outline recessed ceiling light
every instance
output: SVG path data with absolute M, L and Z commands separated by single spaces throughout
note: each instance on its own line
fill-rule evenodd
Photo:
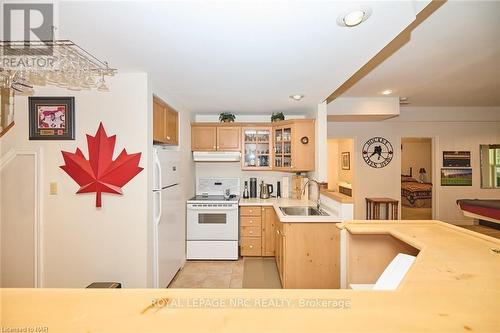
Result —
M 299 101 L 303 99 L 304 97 L 304 95 L 300 94 L 293 94 L 295 95 L 290 95 L 289 98 L 295 100 L 295 101 Z
M 371 13 L 372 12 L 370 8 L 366 7 L 367 8 L 360 8 L 344 13 L 339 16 L 337 20 L 337 24 L 343 27 L 353 27 L 358 25 L 365 21 L 370 17 Z
M 399 101 L 400 105 L 407 105 L 411 104 L 407 97 L 402 96 L 402 97 L 399 98 Z
M 355 26 L 361 23 L 363 20 L 365 14 L 364 11 L 360 10 L 356 10 L 349 13 L 345 16 L 344 16 L 343 20 L 346 25 L 346 26 L 351 27 Z
M 380 93 L 384 95 L 389 95 L 393 93 L 393 91 L 389 89 L 385 90 Z

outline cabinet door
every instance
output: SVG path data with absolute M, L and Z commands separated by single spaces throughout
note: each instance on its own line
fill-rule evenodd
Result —
M 279 273 L 281 281 L 282 287 L 287 289 L 286 278 L 287 280 L 286 263 L 286 227 L 285 225 L 280 223 L 281 225 L 280 235 L 279 242 L 280 260 L 279 267 Z
M 222 151 L 241 151 L 241 144 L 240 127 L 234 127 L 219 126 L 217 129 L 217 150 Z
M 290 171 L 314 171 L 315 167 L 315 131 L 314 120 L 304 121 L 295 123 L 293 127 L 291 152 L 292 156 L 290 167 Z
M 166 111 L 166 132 L 165 139 L 166 137 L 166 142 L 173 145 L 177 145 L 178 143 L 178 112 L 167 106 Z
M 274 211 L 274 207 L 263 207 L 262 210 L 262 256 L 275 256 L 275 239 L 276 231 L 277 217 Z
M 283 289 L 284 287 L 283 279 L 282 262 L 282 237 L 281 235 L 283 223 L 278 222 L 276 226 L 275 239 L 275 255 L 276 263 L 281 282 Z
M 164 143 L 166 139 L 166 129 L 165 125 L 166 121 L 166 111 L 164 106 L 155 99 L 153 101 L 153 140 L 156 142 Z
M 191 139 L 192 151 L 216 151 L 217 126 L 192 126 L 191 131 Z

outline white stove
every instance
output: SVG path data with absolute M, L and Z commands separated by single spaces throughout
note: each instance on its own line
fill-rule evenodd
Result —
M 196 191 L 196 196 L 187 201 L 187 259 L 212 260 L 238 260 L 238 230 L 239 210 L 238 203 L 239 199 L 240 183 L 238 178 L 201 178 L 197 180 Z M 229 195 L 223 196 L 227 191 Z

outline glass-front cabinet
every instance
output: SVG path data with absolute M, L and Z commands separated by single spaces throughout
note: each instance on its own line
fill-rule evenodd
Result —
M 275 144 L 274 151 L 275 155 L 274 162 L 274 168 L 292 168 L 292 127 L 281 127 L 275 128 L 274 133 L 274 140 Z
M 273 124 L 274 154 L 274 159 L 273 170 L 288 172 L 298 172 L 313 171 L 315 168 L 315 133 L 314 120 L 306 119 L 301 119 L 297 120 L 289 120 L 283 121 Z
M 242 168 L 244 170 L 272 170 L 272 127 L 252 128 L 243 128 L 242 130 L 242 145 L 243 149 Z

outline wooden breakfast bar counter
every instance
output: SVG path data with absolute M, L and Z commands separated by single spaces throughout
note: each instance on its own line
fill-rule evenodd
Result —
M 4 332 L 18 332 L 13 329 L 41 329 L 33 332 L 218 332 L 443 332 L 500 332 L 500 241 L 477 233 L 437 221 L 355 221 L 337 225 L 349 235 L 389 235 L 419 250 L 417 259 L 396 291 L 367 291 L 344 289 L 314 290 L 194 289 L 1 289 L 1 325 Z

